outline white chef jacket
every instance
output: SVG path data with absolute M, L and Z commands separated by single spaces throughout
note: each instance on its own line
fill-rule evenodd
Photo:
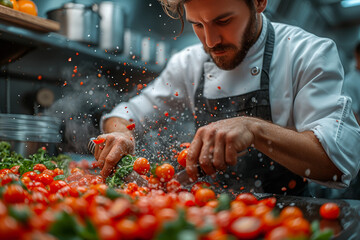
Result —
M 270 70 L 270 86 L 269 90 L 272 116 L 273 123 L 285 127 L 295 129 L 300 132 L 308 130 L 313 131 L 332 161 L 343 173 L 341 181 L 317 182 L 326 186 L 339 188 L 348 186 L 359 170 L 360 152 L 358 145 L 360 141 L 360 130 L 351 111 L 351 98 L 341 95 L 344 74 L 335 43 L 331 39 L 320 38 L 297 27 L 276 23 L 272 23 L 275 30 L 275 45 Z M 137 124 L 136 130 L 140 132 L 144 131 L 146 119 L 153 119 L 153 121 L 160 121 L 166 118 L 165 113 L 172 117 L 180 116 L 179 106 L 183 109 L 190 109 L 194 114 L 194 97 L 203 69 L 205 74 L 204 93 L 205 98 L 221 98 L 243 94 L 260 88 L 260 74 L 255 75 L 251 74 L 253 68 L 257 67 L 261 69 L 265 45 L 268 19 L 262 14 L 263 22 L 262 31 L 257 41 L 250 49 L 243 62 L 237 67 L 230 71 L 219 69 L 214 63 L 210 61 L 201 44 L 188 47 L 173 56 L 169 61 L 166 67 L 158 77 L 138 95 L 125 102 L 119 104 L 110 113 L 103 116 L 102 121 L 107 118 L 116 117 L 127 119 L 133 119 Z
M 343 86 L 343 93 L 348 96 L 351 97 L 352 101 L 352 108 L 355 113 L 359 116 L 360 116 L 360 69 L 354 69 L 354 70 L 348 73 L 345 77 L 344 85 Z

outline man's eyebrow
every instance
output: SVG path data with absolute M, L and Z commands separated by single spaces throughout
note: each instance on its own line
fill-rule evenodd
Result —
M 229 17 L 229 16 L 233 15 L 233 12 L 227 12 L 225 13 L 224 13 L 218 16 L 212 20 L 213 22 L 219 20 L 223 18 Z M 191 24 L 196 24 L 198 23 L 190 19 L 185 19 Z

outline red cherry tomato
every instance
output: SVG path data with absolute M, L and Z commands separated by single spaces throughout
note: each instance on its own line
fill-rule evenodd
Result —
M 173 177 L 175 173 L 174 167 L 171 165 L 167 163 L 165 163 L 161 165 L 156 167 L 155 173 L 157 177 L 158 177 L 161 182 L 166 182 L 170 181 Z
M 254 205 L 258 203 L 258 200 L 253 194 L 249 193 L 240 193 L 236 198 L 237 201 L 241 201 L 247 205 Z
M 188 152 L 188 149 L 186 148 L 182 150 L 179 154 L 177 158 L 178 163 L 183 167 L 186 167 L 186 160 Z
M 136 159 L 133 166 L 134 171 L 142 175 L 146 174 L 150 170 L 150 166 L 149 162 L 146 158 L 140 157 Z
M 21 176 L 24 177 L 28 177 L 32 180 L 36 180 L 35 179 L 38 174 L 37 173 L 33 171 L 28 171 L 30 172 L 26 172 Z
M 215 199 L 216 197 L 215 192 L 212 190 L 208 188 L 204 188 L 197 190 L 195 194 L 195 201 L 198 206 L 203 206 L 208 202 Z
M 231 224 L 230 229 L 230 230 L 237 238 L 242 239 L 253 239 L 257 237 L 261 234 L 262 230 L 262 224 L 261 220 L 255 217 L 249 216 L 244 216 L 246 217 L 241 217 L 237 219 Z
M 166 190 L 169 194 L 169 192 L 173 192 L 176 193 L 181 191 L 182 190 L 181 185 L 177 180 L 173 179 L 172 179 L 168 182 L 167 182 L 166 186 Z
M 55 193 L 59 191 L 62 188 L 68 185 L 65 181 L 61 180 L 59 180 L 51 182 L 49 186 L 50 190 L 49 192 L 51 193 Z
M 23 203 L 25 200 L 27 196 L 25 191 L 20 185 L 16 184 L 11 184 L 6 186 L 3 194 L 3 198 L 6 203 Z
M 20 165 L 15 165 L 17 166 L 13 166 L 10 170 L 15 174 L 19 174 L 19 171 Z
M 35 181 L 37 181 L 42 182 L 45 186 L 50 184 L 53 180 L 53 176 L 52 178 L 50 175 L 43 173 L 41 173 L 37 175 L 35 179 Z
M 271 208 L 273 208 L 277 205 L 276 204 L 277 201 L 275 197 L 270 197 L 263 199 L 259 200 L 258 204 L 262 205 L 263 204 Z
M 300 208 L 295 206 L 286 206 L 286 207 L 282 209 L 279 216 L 282 221 L 284 221 L 290 219 L 299 217 L 303 217 L 303 214 Z
M 299 218 L 292 218 L 287 220 L 282 223 L 283 226 L 288 227 L 295 236 L 303 235 L 308 236 L 310 233 L 310 223 L 305 219 L 301 217 L 297 217 Z
M 338 218 L 340 214 L 340 209 L 338 205 L 336 203 L 328 202 L 329 203 L 324 203 L 320 208 L 320 216 L 325 219 L 333 220 Z
M 45 165 L 43 164 L 35 164 L 33 168 L 33 170 L 37 170 L 41 172 L 42 172 L 46 169 L 47 169 Z
M 196 183 L 192 186 L 191 191 L 191 193 L 195 195 L 196 191 L 203 188 L 210 188 L 211 186 L 211 184 L 207 182 L 203 181 L 200 181 Z
M 9 183 L 14 181 L 18 181 L 19 179 L 19 178 L 16 174 L 12 173 L 8 173 L 10 174 L 6 174 L 2 179 L 2 181 L 0 177 L 1 183 L 2 187 L 3 186 Z

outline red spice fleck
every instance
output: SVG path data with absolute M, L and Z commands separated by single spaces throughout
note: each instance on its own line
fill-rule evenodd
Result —
M 80 85 L 83 85 L 83 82 L 81 80 Z
M 177 96 L 179 95 L 177 91 L 174 95 Z
M 216 87 L 220 90 L 221 90 L 221 87 L 220 86 Z
M 135 123 L 133 123 L 129 125 L 128 124 L 127 129 L 132 130 L 135 128 Z
M 167 118 L 169 115 L 169 113 L 167 112 L 164 114 Z
M 171 120 L 176 121 L 177 121 L 177 119 L 173 117 L 170 117 Z
M 100 138 L 98 139 L 91 140 L 96 144 L 100 144 L 105 142 L 105 139 L 103 138 Z
M 37 79 L 40 80 L 42 80 L 42 75 L 38 75 Z

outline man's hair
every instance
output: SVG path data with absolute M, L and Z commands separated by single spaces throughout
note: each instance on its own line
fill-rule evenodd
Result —
M 183 32 L 184 26 L 184 4 L 187 2 L 193 1 L 191 0 L 158 0 L 161 4 L 166 14 L 170 17 L 174 19 L 179 19 L 181 22 L 181 30 L 179 34 L 179 35 Z M 244 0 L 251 10 L 252 8 L 253 10 L 254 6 L 253 0 Z

